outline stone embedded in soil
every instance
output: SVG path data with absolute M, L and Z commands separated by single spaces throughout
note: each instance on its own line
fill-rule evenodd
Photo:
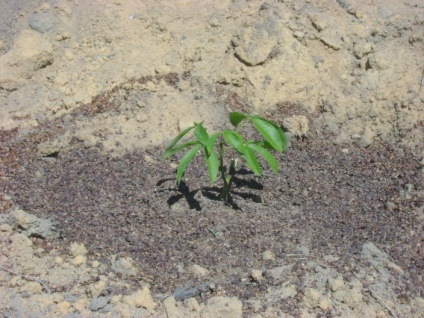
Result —
M 7 220 L 8 224 L 24 234 L 29 237 L 34 236 L 40 237 L 44 238 L 51 237 L 57 234 L 55 227 L 53 223 L 50 219 L 45 219 L 37 217 L 22 210 L 17 209 L 9 213 Z
M 48 12 L 39 12 L 32 14 L 29 19 L 29 26 L 33 29 L 41 33 L 46 33 L 50 31 L 54 26 L 54 18 L 52 14 Z
M 92 300 L 91 299 L 90 306 L 90 310 L 94 311 L 98 311 L 103 308 L 106 307 L 109 301 L 110 300 L 106 297 L 99 297 Z
M 275 256 L 273 252 L 269 250 L 265 250 L 267 251 L 264 251 L 262 255 L 262 259 L 265 261 L 271 261 L 275 260 Z
M 200 266 L 196 264 L 193 264 L 189 269 L 190 272 L 199 277 L 203 277 L 208 275 L 208 273 L 209 273 L 207 269 Z
M 262 270 L 252 269 L 250 273 L 250 276 L 253 281 L 258 282 L 262 280 L 263 276 L 263 272 Z

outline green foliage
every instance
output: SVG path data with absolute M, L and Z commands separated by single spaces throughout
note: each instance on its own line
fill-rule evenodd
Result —
M 226 130 L 209 135 L 202 123 L 197 123 L 179 133 L 172 141 L 164 154 L 165 159 L 186 148 L 191 147 L 182 158 L 178 166 L 176 178 L 179 185 L 185 169 L 198 152 L 203 152 L 208 171 L 209 179 L 212 185 L 215 181 L 220 171 L 224 185 L 220 198 L 228 202 L 229 192 L 235 170 L 236 160 L 231 159 L 230 166 L 227 173 L 224 163 L 224 154 L 227 146 L 229 146 L 240 156 L 255 175 L 261 176 L 261 167 L 256 156 L 256 154 L 262 157 L 267 163 L 273 171 L 278 172 L 278 165 L 276 160 L 269 150 L 283 153 L 287 147 L 287 139 L 282 129 L 274 123 L 259 116 L 248 115 L 237 112 L 232 112 L 229 116 L 230 123 L 235 127 L 235 130 Z M 263 139 L 246 141 L 243 137 L 237 130 L 243 121 L 252 123 L 255 128 Z M 194 140 L 178 144 L 181 139 L 194 128 Z M 218 154 L 215 147 L 218 147 Z

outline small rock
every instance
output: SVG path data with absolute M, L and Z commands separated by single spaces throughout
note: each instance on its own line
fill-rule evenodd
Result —
M 208 270 L 196 264 L 195 264 L 190 267 L 189 271 L 199 277 L 203 277 L 208 275 Z
M 79 266 L 85 263 L 86 261 L 86 257 L 81 255 L 79 255 L 75 257 L 70 261 L 72 262 L 69 262 L 75 266 Z
M 396 207 L 395 203 L 391 202 L 392 201 L 387 201 L 386 203 L 386 207 L 389 211 L 393 211 Z
M 79 244 L 75 242 L 73 243 L 72 243 L 70 247 L 70 251 L 71 255 L 75 257 L 78 256 L 86 256 L 88 251 L 87 250 L 84 245 L 83 243 Z
M 373 48 L 373 47 L 372 43 L 368 42 L 364 42 L 366 43 L 362 43 L 355 45 L 354 49 L 354 53 L 355 57 L 360 58 L 372 52 Z
M 0 226 L 0 230 L 1 232 L 5 232 L 7 233 L 12 232 L 13 229 L 12 228 L 9 224 L 1 224 Z
M 153 158 L 152 157 L 148 155 L 144 155 L 144 159 L 146 163 L 153 163 L 155 162 Z
M 55 227 L 52 221 L 48 219 L 39 218 L 22 210 L 17 209 L 9 213 L 7 220 L 8 224 L 18 231 L 29 237 L 36 236 L 44 238 L 56 235 L 55 234 Z
M 141 123 L 147 122 L 149 120 L 149 116 L 143 112 L 139 112 L 136 116 L 138 122 Z
M 251 277 L 253 281 L 258 282 L 262 279 L 263 275 L 263 271 L 255 269 L 252 269 L 250 273 L 250 277 Z
M 91 268 L 98 268 L 100 265 L 101 264 L 97 261 L 93 261 L 91 266 L 93 267 Z
M 67 293 L 65 293 L 64 296 L 64 300 L 65 300 L 70 303 L 75 303 L 77 299 L 76 296 L 69 292 Z
M 325 29 L 320 35 L 320 39 L 322 43 L 323 43 L 330 48 L 336 51 L 340 49 L 343 46 L 342 37 L 337 31 L 330 29 Z
M 262 255 L 262 259 L 265 261 L 273 261 L 275 260 L 275 256 L 273 252 L 269 250 L 265 250 L 267 251 L 264 251 Z
M 41 33 L 46 33 L 51 30 L 54 26 L 54 18 L 50 13 L 44 12 L 39 12 L 32 14 L 29 20 L 29 26 L 33 29 Z
M 100 297 L 93 299 L 90 303 L 90 310 L 94 311 L 98 311 L 103 308 L 108 304 L 109 300 L 107 297 Z
M 148 82 L 145 87 L 146 87 L 147 90 L 151 92 L 156 92 L 158 90 L 156 84 L 155 84 L 152 82 Z
M 308 15 L 308 17 L 310 20 L 315 29 L 316 29 L 319 31 L 321 31 L 325 29 L 328 25 L 326 21 L 322 16 L 315 13 L 312 13 Z

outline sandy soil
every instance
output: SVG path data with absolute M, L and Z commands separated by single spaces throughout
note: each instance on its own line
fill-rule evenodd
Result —
M 0 294 L 0 311 L 4 317 L 420 317 L 424 315 L 423 276 L 423 242 L 424 84 L 424 7 L 420 1 L 243 1 L 52 1 L 32 3 L 6 0 L 0 14 Z M 225 128 L 229 110 L 256 113 L 280 123 L 288 132 L 292 146 L 279 158 L 280 172 L 256 178 L 241 166 L 238 170 L 232 208 L 215 199 L 220 182 L 211 187 L 207 182 L 200 157 L 190 167 L 180 188 L 173 182 L 177 157 L 167 163 L 160 158 L 166 145 L 176 133 L 196 121 L 203 121 L 209 130 Z

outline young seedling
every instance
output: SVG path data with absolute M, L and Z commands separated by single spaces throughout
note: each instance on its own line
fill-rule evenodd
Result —
M 187 128 L 179 133 L 172 141 L 164 154 L 165 159 L 186 148 L 191 147 L 182 158 L 177 168 L 176 180 L 178 184 L 180 183 L 185 169 L 198 152 L 203 152 L 208 171 L 209 178 L 212 185 L 215 181 L 219 171 L 223 182 L 223 187 L 219 198 L 229 203 L 229 196 L 238 159 L 232 158 L 227 171 L 224 161 L 225 150 L 234 149 L 256 176 L 261 176 L 261 167 L 255 154 L 257 154 L 263 157 L 273 171 L 277 172 L 278 168 L 277 162 L 269 150 L 283 153 L 287 147 L 287 139 L 283 131 L 277 124 L 256 115 L 248 115 L 237 112 L 231 112 L 228 119 L 235 128 L 233 131 L 228 129 L 209 135 L 202 123 L 196 123 L 192 126 Z M 246 123 L 250 122 L 263 138 L 262 140 L 244 140 L 242 135 L 237 130 L 241 127 L 241 122 Z M 184 136 L 193 130 L 195 139 L 184 143 L 178 143 Z

